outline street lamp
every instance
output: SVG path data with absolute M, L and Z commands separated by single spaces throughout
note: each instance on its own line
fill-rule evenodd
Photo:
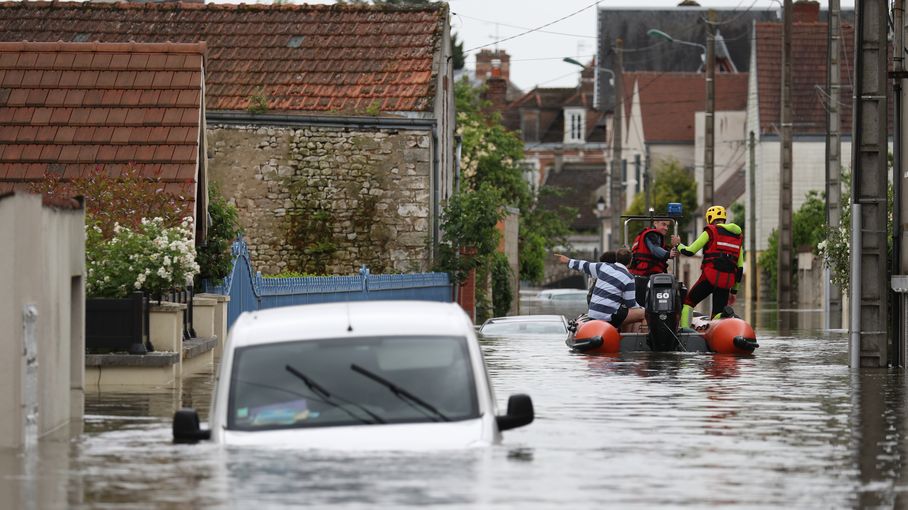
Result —
M 579 66 L 584 69 L 588 67 L 575 59 L 568 57 L 562 59 L 564 62 L 572 64 Z M 610 77 L 609 85 L 614 85 L 615 73 L 610 69 L 605 68 L 601 67 L 598 67 L 598 70 L 609 73 Z
M 700 48 L 703 52 L 701 56 L 705 61 L 705 57 L 707 50 L 706 46 L 701 44 L 688 41 L 679 40 L 674 38 L 670 35 L 660 30 L 656 29 L 649 29 L 646 34 L 651 37 L 660 38 L 668 41 L 668 42 L 692 46 Z

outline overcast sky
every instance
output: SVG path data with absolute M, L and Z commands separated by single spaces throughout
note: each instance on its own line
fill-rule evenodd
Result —
M 494 42 L 546 24 L 577 12 L 572 16 L 534 32 L 499 43 L 499 48 L 506 50 L 511 57 L 510 77 L 512 82 L 525 91 L 536 85 L 549 87 L 576 86 L 580 68 L 562 61 L 563 57 L 573 57 L 583 62 L 589 61 L 596 52 L 596 8 L 594 0 L 450 0 L 452 31 L 457 33 L 466 50 L 489 44 L 494 49 Z M 702 7 L 749 9 L 754 8 L 779 7 L 779 0 L 699 0 Z M 601 0 L 598 6 L 607 8 L 622 7 L 671 7 L 678 4 L 678 0 Z M 467 56 L 467 67 L 473 67 L 476 49 Z M 853 8 L 854 2 L 842 0 L 842 8 Z M 821 5 L 824 9 L 828 3 L 823 1 Z
M 580 68 L 562 61 L 563 57 L 572 57 L 582 62 L 588 62 L 596 52 L 596 18 L 597 2 L 599 8 L 643 8 L 676 6 L 680 0 L 548 0 L 448 0 L 452 14 L 451 19 L 452 30 L 464 44 L 464 49 L 468 51 L 466 66 L 472 68 L 475 62 L 473 55 L 483 46 L 494 50 L 496 40 L 502 40 L 497 46 L 507 51 L 511 57 L 510 80 L 524 91 L 538 85 L 548 87 L 568 87 L 577 85 Z M 771 7 L 777 9 L 781 6 L 781 0 L 698 0 L 702 7 L 746 9 Z M 514 39 L 503 40 L 549 23 L 553 24 Z M 843 9 L 853 9 L 854 0 L 839 0 Z M 308 0 L 308 3 L 335 3 L 335 0 Z M 823 1 L 820 8 L 825 9 L 829 2 Z M 228 0 L 235 3 L 242 0 Z

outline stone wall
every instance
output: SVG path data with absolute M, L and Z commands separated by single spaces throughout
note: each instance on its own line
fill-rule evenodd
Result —
M 229 201 L 237 206 L 255 268 L 267 274 L 293 270 L 315 274 L 350 274 L 366 263 L 374 273 L 427 271 L 431 262 L 431 133 L 423 130 L 358 129 L 338 127 L 305 127 L 297 128 L 211 125 L 208 130 L 209 154 L 209 177 Z

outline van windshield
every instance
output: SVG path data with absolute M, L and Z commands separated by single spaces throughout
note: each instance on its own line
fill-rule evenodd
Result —
M 245 347 L 236 350 L 231 374 L 228 416 L 228 429 L 242 430 L 447 421 L 471 419 L 479 416 L 475 384 L 466 338 L 446 336 L 395 337 L 295 341 Z

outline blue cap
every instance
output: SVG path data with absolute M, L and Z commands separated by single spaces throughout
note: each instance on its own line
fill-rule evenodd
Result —
M 669 215 L 676 215 L 680 216 L 682 213 L 682 207 L 681 203 L 669 203 L 667 209 Z

